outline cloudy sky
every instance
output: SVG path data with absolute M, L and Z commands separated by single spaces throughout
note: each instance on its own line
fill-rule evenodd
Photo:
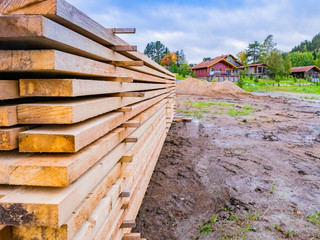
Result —
M 316 34 L 320 32 L 320 0 L 314 0 L 202 0 L 195 1 L 187 0 L 106 0 L 67 0 L 72 4 L 106 27 L 134 27 L 138 30 L 135 35 L 121 35 L 121 37 L 133 45 L 137 45 L 139 50 L 143 52 L 148 42 L 160 40 L 172 51 L 183 49 L 189 63 L 200 63 L 204 57 L 213 57 L 228 53 L 235 54 L 246 48 L 249 42 L 257 41 L 262 42 L 268 34 L 273 34 L 279 50 L 288 51 L 305 39 L 310 40 Z

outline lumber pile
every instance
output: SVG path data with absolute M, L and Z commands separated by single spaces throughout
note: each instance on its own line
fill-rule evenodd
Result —
M 131 28 L 105 28 L 65 1 L 61 0 L 1 0 L 0 8 L 0 155 L 0 239 L 38 240 L 99 239 L 133 240 L 142 238 L 139 233 L 131 233 L 140 206 L 165 139 L 174 117 L 175 76 L 121 39 L 117 34 L 127 34 L 136 32 Z

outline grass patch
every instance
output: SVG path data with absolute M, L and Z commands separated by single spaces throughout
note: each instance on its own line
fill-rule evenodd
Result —
M 229 116 L 233 117 L 240 116 L 238 115 L 242 116 L 249 115 L 250 113 L 249 111 L 245 110 L 235 110 L 234 108 L 230 108 L 232 109 L 229 109 L 228 114 Z
M 211 106 L 235 106 L 235 104 L 223 102 L 195 102 L 197 103 L 193 103 L 191 106 L 195 108 L 201 108 Z
M 184 114 L 184 115 L 189 116 L 193 116 L 199 118 L 197 119 L 202 119 L 203 117 L 203 116 L 199 111 L 195 110 L 186 110 L 178 108 L 175 110 L 177 111 Z

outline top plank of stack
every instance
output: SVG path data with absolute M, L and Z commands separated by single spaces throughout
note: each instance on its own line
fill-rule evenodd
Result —
M 174 75 L 138 51 L 126 51 L 133 50 L 131 46 L 116 35 L 117 31 L 114 29 L 109 29 L 105 28 L 65 1 L 63 0 L 3 0 L 0 6 L 0 13 L 6 15 L 19 15 L 18 19 L 12 17 L 2 20 L 18 25 L 21 32 L 11 32 L 9 26 L 8 31 L 4 30 L 8 26 L 4 21 L 1 25 L 2 33 L 1 37 L 6 37 L 12 40 L 20 34 L 20 40 L 27 44 L 30 44 L 30 38 L 38 38 L 38 40 L 45 41 L 46 46 L 60 41 L 58 48 L 64 51 L 71 51 L 82 56 L 90 56 L 101 61 L 110 61 L 121 62 L 140 60 L 146 65 L 142 68 L 131 66 L 131 68 L 142 72 L 145 71 L 151 74 L 163 77 L 169 80 L 174 80 Z M 88 44 L 93 47 L 93 51 L 89 53 L 82 48 L 81 43 L 85 46 Z M 22 15 L 41 15 L 47 18 L 42 18 L 39 16 L 20 16 Z M 48 28 L 57 30 L 55 31 L 45 31 Z M 109 49 L 105 48 L 101 51 L 103 46 L 109 47 Z M 111 52 L 115 49 L 116 53 Z

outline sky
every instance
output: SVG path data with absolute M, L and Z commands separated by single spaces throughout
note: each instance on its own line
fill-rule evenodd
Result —
M 136 27 L 136 34 L 123 35 L 119 36 L 132 45 L 137 45 L 139 51 L 143 52 L 147 44 L 152 41 L 160 41 L 172 51 L 183 50 L 189 63 L 200 63 L 204 57 L 214 57 L 226 54 L 235 54 L 247 48 L 248 44 L 256 41 L 263 42 L 268 35 L 272 34 L 279 50 L 284 51 L 289 51 L 303 40 L 311 40 L 313 36 L 320 32 L 320 0 L 314 0 L 200 0 L 196 1 L 186 0 L 93 0 L 69 0 L 67 1 L 88 15 L 102 25 L 109 28 L 120 27 Z

